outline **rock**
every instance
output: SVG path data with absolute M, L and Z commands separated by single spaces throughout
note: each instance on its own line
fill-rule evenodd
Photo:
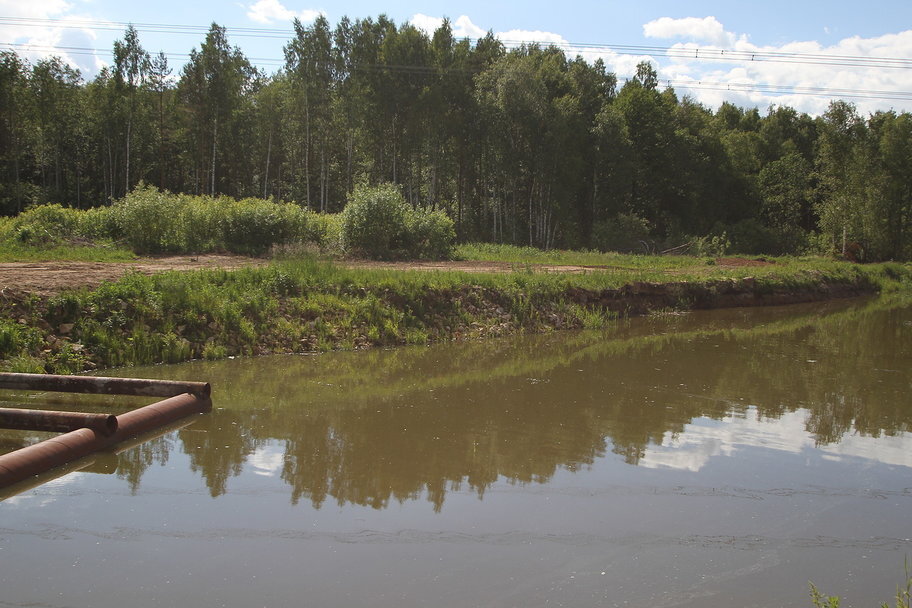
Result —
M 74 323 L 61 323 L 57 331 L 62 335 L 70 334 L 74 326 Z

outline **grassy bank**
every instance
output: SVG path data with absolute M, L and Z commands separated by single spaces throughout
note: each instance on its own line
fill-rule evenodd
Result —
M 173 272 L 150 276 L 132 274 L 93 290 L 75 290 L 44 299 L 33 296 L 8 298 L 0 303 L 0 364 L 5 371 L 68 373 L 93 368 L 284 352 L 305 352 L 411 344 L 573 328 L 602 328 L 619 316 L 667 310 L 781 303 L 905 289 L 912 285 L 912 267 L 890 264 L 862 266 L 824 260 L 781 260 L 765 266 L 726 269 L 692 258 L 679 259 L 614 256 L 612 266 L 584 274 L 545 273 L 528 266 L 506 274 L 479 274 L 353 269 L 311 259 L 278 261 L 264 268 Z

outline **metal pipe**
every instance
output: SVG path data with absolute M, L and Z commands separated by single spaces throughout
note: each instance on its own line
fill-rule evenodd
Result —
M 207 397 L 212 393 L 209 383 L 199 382 L 185 382 L 165 380 L 87 376 L 10 373 L 0 373 L 0 389 L 6 389 L 36 391 L 52 391 L 80 393 L 134 395 L 156 397 L 170 397 L 186 393 Z
M 118 421 L 114 415 L 104 414 L 9 408 L 0 408 L 0 428 L 57 432 L 68 432 L 81 428 L 89 428 L 106 437 L 112 434 L 118 429 Z
M 90 429 L 82 428 L 0 456 L 0 488 L 4 487 L 77 459 L 145 432 L 150 431 L 192 414 L 211 410 L 212 405 L 209 397 L 184 393 L 117 416 L 118 428 L 111 436 L 103 436 Z

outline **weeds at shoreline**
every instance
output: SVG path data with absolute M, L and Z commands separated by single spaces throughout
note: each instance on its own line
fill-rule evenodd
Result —
M 905 267 L 835 265 L 798 262 L 776 266 L 776 274 L 746 279 L 743 272 L 715 270 L 709 278 L 676 276 L 674 283 L 646 282 L 656 277 L 653 270 L 583 274 L 535 273 L 467 274 L 459 272 L 415 272 L 374 269 L 349 269 L 311 258 L 273 262 L 269 266 L 234 270 L 172 271 L 150 276 L 132 273 L 94 289 L 72 290 L 47 299 L 32 297 L 5 300 L 0 321 L 0 367 L 6 370 L 70 373 L 94 368 L 278 353 L 292 353 L 414 344 L 566 329 L 610 327 L 621 315 L 712 305 L 716 298 L 757 297 L 768 292 L 803 293 L 813 297 L 830 297 L 830 287 L 861 293 L 890 290 L 890 286 L 912 284 L 912 271 Z

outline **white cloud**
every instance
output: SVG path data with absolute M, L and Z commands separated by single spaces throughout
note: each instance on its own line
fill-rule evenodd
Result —
M 735 35 L 725 31 L 723 26 L 713 15 L 702 19 L 693 17 L 678 19 L 664 17 L 647 23 L 643 26 L 644 36 L 648 38 L 659 38 L 664 39 L 679 38 L 702 41 L 724 48 L 732 46 L 738 39 Z
M 264 24 L 270 24 L 276 22 L 287 22 L 297 18 L 303 22 L 308 22 L 312 21 L 322 14 L 323 11 L 308 9 L 301 10 L 296 12 L 287 8 L 277 0 L 259 0 L 248 7 L 247 17 L 256 22 Z
M 660 18 L 644 25 L 644 33 L 647 37 L 685 40 L 672 45 L 667 57 L 658 57 L 660 79 L 671 79 L 677 91 L 711 107 L 716 107 L 724 100 L 743 106 L 756 106 L 763 110 L 772 105 L 786 105 L 811 114 L 819 114 L 825 111 L 832 97 L 854 102 L 862 115 L 884 109 L 912 110 L 912 101 L 876 99 L 878 91 L 912 91 L 912 70 L 865 65 L 852 66 L 837 57 L 859 57 L 867 59 L 912 57 L 912 30 L 870 38 L 850 37 L 828 46 L 812 40 L 790 42 L 777 46 L 752 44 L 747 36 L 729 32 L 713 17 L 680 19 Z M 820 88 L 828 90 L 826 96 L 814 96 L 801 93 Z M 826 59 L 812 59 L 801 55 L 836 56 Z
M 53 56 L 57 56 L 71 66 L 79 69 L 84 76 L 93 74 L 105 64 L 95 52 L 70 52 L 59 49 L 63 47 L 93 48 L 97 37 L 92 29 L 79 26 L 79 20 L 90 18 L 73 13 L 74 5 L 64 0 L 32 0 L 25 2 L 18 0 L 0 0 L 0 12 L 3 16 L 26 20 L 14 25 L 0 25 L 0 40 L 10 43 L 19 55 L 32 62 Z M 55 20 L 58 24 L 42 23 L 42 20 Z
M 454 35 L 458 38 L 479 38 L 485 36 L 487 32 L 473 23 L 468 16 L 463 15 L 455 20 L 453 29 Z
M 569 42 L 559 34 L 543 31 L 519 30 L 511 30 L 503 32 L 499 32 L 494 35 L 506 45 L 511 46 L 521 42 L 532 43 L 538 43 L 542 45 L 552 45 L 567 49 Z
M 463 15 L 451 22 L 451 27 L 453 34 L 456 39 L 461 39 L 465 38 L 476 39 L 482 37 L 486 34 L 485 30 L 475 25 L 468 16 Z M 444 19 L 417 13 L 411 18 L 410 23 L 430 36 L 443 24 Z

